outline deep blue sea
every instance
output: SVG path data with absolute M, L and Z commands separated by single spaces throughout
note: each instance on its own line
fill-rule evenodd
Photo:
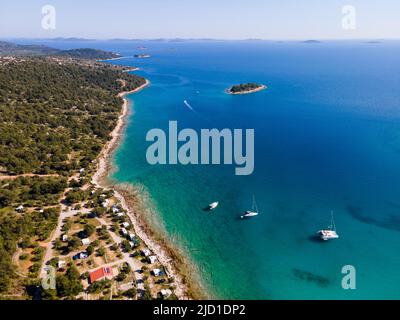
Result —
M 367 43 L 363 42 L 330 42 L 314 43 L 247 41 L 229 42 L 162 42 L 156 41 L 134 42 L 42 42 L 44 44 L 67 48 L 87 46 L 115 51 L 129 57 L 111 63 L 141 67 L 137 73 L 152 81 L 150 87 L 130 97 L 133 103 L 133 110 L 123 143 L 114 156 L 118 169 L 113 178 L 139 186 L 144 194 L 148 194 L 153 213 L 147 218 L 164 230 L 169 241 L 183 250 L 195 265 L 203 284 L 212 297 L 254 299 L 400 299 L 400 42 Z M 146 161 L 146 150 L 150 143 L 145 141 L 146 132 L 153 128 L 167 129 L 169 120 L 177 120 L 179 129 L 226 128 L 253 128 L 255 132 L 255 170 L 251 176 L 235 176 L 234 165 L 167 165 L 151 166 Z M 234 83 L 259 82 L 267 85 L 268 89 L 254 94 L 238 96 L 228 95 L 223 91 Z M 331 209 L 334 213 L 339 239 L 327 242 L 316 241 L 315 232 L 329 225 Z M 344 290 L 341 285 L 343 265 L 353 265 L 356 270 L 356 290 Z M 253 193 L 256 198 L 260 215 L 250 220 L 242 221 L 237 217 L 251 206 Z M 214 201 L 219 201 L 219 207 L 210 214 L 201 209 Z M 134 59 L 132 54 L 151 53 L 151 59 Z M 137 46 L 146 46 L 147 50 L 138 51 Z M 186 108 L 184 100 L 189 102 L 193 109 Z

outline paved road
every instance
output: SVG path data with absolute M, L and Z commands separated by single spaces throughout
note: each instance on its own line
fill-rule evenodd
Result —
M 0 180 L 12 180 L 16 179 L 20 177 L 58 177 L 61 175 L 57 174 L 38 174 L 26 173 L 28 174 L 12 175 L 0 175 Z

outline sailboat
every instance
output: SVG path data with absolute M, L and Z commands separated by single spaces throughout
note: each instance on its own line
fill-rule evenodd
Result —
M 334 220 L 333 211 L 331 213 L 331 225 L 327 228 L 329 229 L 321 230 L 320 230 L 317 232 L 322 240 L 326 241 L 328 240 L 340 238 L 336 231 L 336 228 Z
M 259 214 L 257 206 L 255 199 L 255 197 L 253 194 L 253 198 L 252 209 L 250 211 L 246 211 L 240 218 L 242 219 L 246 218 L 250 218 L 258 215 Z
M 216 208 L 217 207 L 219 203 L 218 202 L 214 202 L 210 204 L 209 203 L 208 210 L 212 210 Z

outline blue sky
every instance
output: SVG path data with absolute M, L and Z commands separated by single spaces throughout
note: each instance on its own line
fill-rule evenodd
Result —
M 260 38 L 265 39 L 311 39 L 400 38 L 400 0 L 394 0 L 140 0 L 116 0 L 112 1 L 96 0 L 28 0 L 0 0 L 0 38 L 19 38 L 81 37 L 102 39 L 115 38 L 207 38 L 232 39 Z M 56 10 L 56 30 L 46 30 L 41 27 L 42 13 L 42 5 L 52 4 Z M 342 29 L 343 5 L 353 5 L 356 10 L 356 30 Z

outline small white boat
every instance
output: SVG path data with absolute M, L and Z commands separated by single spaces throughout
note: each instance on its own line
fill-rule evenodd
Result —
M 327 228 L 329 229 L 320 230 L 317 232 L 322 240 L 326 241 L 339 238 L 339 236 L 336 231 L 336 228 L 333 215 L 333 212 L 331 212 L 331 225 Z
M 208 209 L 211 210 L 215 209 L 218 205 L 220 203 L 216 202 L 214 202 L 210 204 L 209 205 Z
M 241 219 L 248 218 L 250 218 L 258 215 L 259 214 L 255 199 L 255 197 L 253 194 L 253 199 L 252 210 L 248 211 L 246 211 L 242 216 L 241 214 Z

